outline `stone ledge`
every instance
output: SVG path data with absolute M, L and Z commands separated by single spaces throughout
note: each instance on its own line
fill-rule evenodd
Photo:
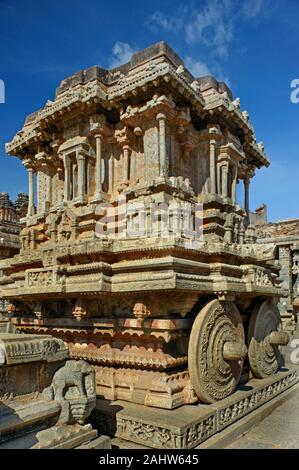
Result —
M 224 448 L 240 437 L 242 435 L 247 432 L 254 426 L 262 421 L 274 411 L 278 407 L 289 399 L 299 391 L 299 384 L 297 384 L 274 398 L 258 408 L 251 413 L 245 416 L 220 432 L 208 439 L 197 447 L 199 449 L 219 449 Z
M 68 348 L 61 339 L 54 338 L 49 335 L 38 335 L 30 334 L 24 335 L 16 333 L 0 333 L 0 366 L 3 362 L 9 365 L 22 364 L 41 361 L 52 362 L 60 361 L 66 359 L 68 352 Z
M 190 449 L 196 447 L 209 438 L 226 428 L 279 395 L 297 383 L 299 374 L 294 370 L 284 370 L 266 379 L 252 379 L 247 384 L 242 386 L 230 397 L 212 405 L 193 405 L 183 406 L 175 411 L 167 410 L 159 410 L 141 405 L 136 405 L 121 401 L 109 402 L 102 400 L 97 400 L 96 415 L 96 420 L 104 433 L 117 438 L 156 449 Z
M 30 401 L 20 409 L 13 409 L 13 400 L 10 406 L 6 403 L 1 405 L 0 410 L 0 432 L 1 438 L 4 438 L 6 434 L 9 435 L 12 433 L 16 434 L 24 429 L 34 425 L 59 416 L 60 407 L 56 402 L 52 401 L 43 402 L 39 401 L 35 403 Z M 1 442 L 0 447 L 1 449 L 2 444 Z
M 91 442 L 84 444 L 79 445 L 81 446 L 76 447 L 76 449 L 111 449 L 111 439 L 107 436 L 100 436 L 95 439 L 90 441 Z

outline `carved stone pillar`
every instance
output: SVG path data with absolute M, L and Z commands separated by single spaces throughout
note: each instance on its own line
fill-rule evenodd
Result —
M 217 161 L 216 166 L 216 171 L 217 187 L 217 194 L 221 195 L 221 165 L 219 161 Z
M 71 200 L 71 173 L 72 169 L 70 156 L 66 153 L 63 158 L 64 160 L 64 201 L 66 202 Z
M 232 201 L 234 205 L 236 203 L 236 199 L 237 181 L 237 165 L 236 167 L 235 165 L 233 174 L 232 189 L 231 193 L 232 195 Z
M 125 182 L 129 181 L 130 177 L 130 160 L 129 162 L 130 156 L 130 149 L 129 145 L 124 145 L 123 148 L 123 154 L 124 172 L 123 177 Z
M 114 176 L 114 159 L 112 151 L 111 153 L 108 164 L 108 192 L 111 193 L 113 192 Z
M 216 194 L 216 163 L 215 159 L 216 153 L 216 141 L 214 140 L 210 140 L 209 148 L 210 150 L 210 190 L 211 194 Z
M 103 162 L 102 157 L 102 136 L 100 133 L 95 135 L 96 145 L 96 162 L 95 173 L 96 185 L 95 190 L 94 199 L 99 200 L 103 199 L 102 198 L 102 182 L 103 178 L 102 169 Z
M 222 171 L 222 196 L 225 198 L 227 198 L 228 194 L 228 166 L 227 164 L 223 164 L 221 169 Z
M 46 200 L 49 204 L 50 206 L 52 199 L 52 177 L 51 170 L 49 167 L 47 175 L 47 181 L 46 196 Z
M 246 214 L 248 220 L 249 214 L 249 189 L 250 179 L 247 177 L 245 177 L 243 181 L 244 181 L 244 207 Z
M 167 177 L 168 175 L 168 165 L 166 149 L 166 118 L 165 114 L 161 113 L 157 114 L 157 118 L 159 129 L 159 168 L 160 168 L 159 172 L 161 177 Z
M 29 197 L 28 202 L 28 209 L 27 216 L 30 217 L 34 215 L 35 214 L 34 197 L 34 169 L 31 167 L 27 167 L 28 173 L 28 193 Z
M 86 196 L 86 165 L 85 156 L 82 152 L 78 151 L 77 150 L 76 154 L 78 169 L 78 190 L 77 194 L 78 200 L 83 201 L 85 196 Z
M 38 198 L 37 209 L 40 214 L 44 214 L 48 212 L 50 208 L 52 200 L 52 170 L 51 166 L 47 163 L 43 163 L 40 170 L 37 174 L 37 196 Z M 45 188 L 45 193 L 44 191 Z

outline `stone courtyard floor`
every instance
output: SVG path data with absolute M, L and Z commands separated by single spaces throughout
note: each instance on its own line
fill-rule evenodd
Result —
M 295 395 L 279 406 L 267 417 L 261 422 L 252 427 L 249 431 L 244 434 L 225 448 L 232 449 L 299 449 L 299 388 Z

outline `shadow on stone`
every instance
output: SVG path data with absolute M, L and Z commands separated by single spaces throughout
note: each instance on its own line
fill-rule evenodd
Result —
M 117 413 L 123 409 L 123 406 L 116 405 L 109 401 L 105 401 L 105 406 L 100 409 L 95 408 L 91 413 L 90 417 L 87 419 L 87 423 L 91 423 L 92 427 L 102 433 L 111 437 L 114 437 L 117 429 L 117 424 L 116 417 Z

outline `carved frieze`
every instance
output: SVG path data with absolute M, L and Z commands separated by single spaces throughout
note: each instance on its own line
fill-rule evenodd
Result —
M 42 361 L 53 362 L 65 359 L 68 354 L 68 349 L 62 340 L 44 335 L 33 335 L 7 334 L 1 335 L 0 333 L 0 343 L 1 347 L 4 352 L 5 361 L 8 365 Z
M 291 387 L 299 380 L 296 372 L 284 372 L 261 385 L 254 384 L 251 390 L 245 392 L 239 391 L 242 396 L 238 398 L 233 396 L 216 405 L 213 410 L 199 407 L 194 407 L 190 413 L 187 406 L 176 411 L 177 421 L 167 419 L 160 410 L 151 411 L 151 419 L 140 409 L 128 407 L 122 402 L 115 402 L 124 406 L 116 407 L 116 415 L 103 406 L 100 399 L 94 416 L 97 422 L 101 424 L 106 433 L 128 441 L 158 449 L 186 449 L 194 448 L 202 443 L 215 434 Z M 181 419 L 185 425 L 180 425 Z

